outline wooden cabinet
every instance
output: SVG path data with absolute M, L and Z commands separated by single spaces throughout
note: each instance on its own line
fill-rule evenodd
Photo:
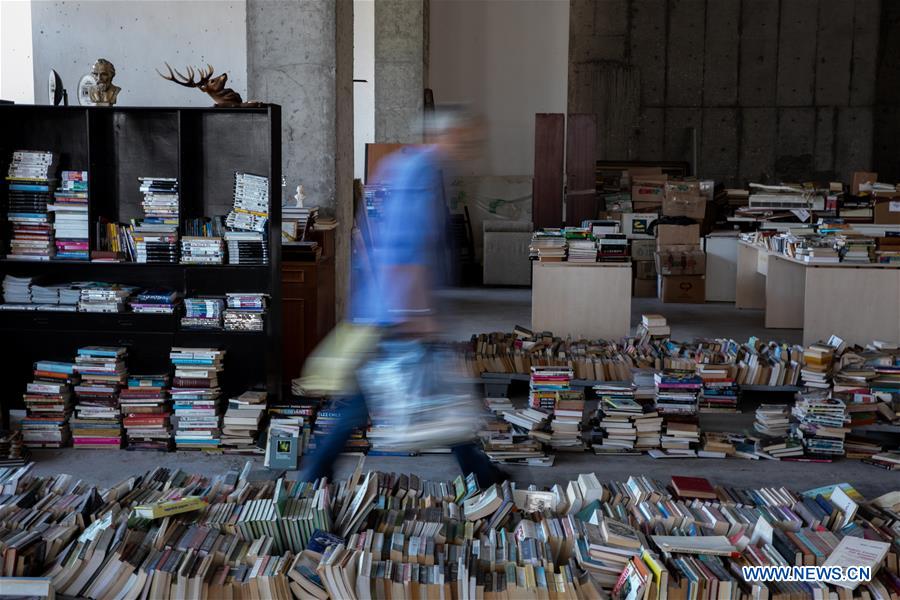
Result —
M 315 258 L 288 244 L 282 244 L 282 321 L 283 325 L 282 346 L 282 384 L 290 385 L 291 380 L 299 376 L 304 360 L 335 324 L 335 269 L 333 231 L 319 232 L 322 253 Z

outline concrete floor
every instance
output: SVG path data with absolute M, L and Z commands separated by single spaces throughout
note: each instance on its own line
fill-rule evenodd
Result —
M 829 464 L 813 464 L 763 461 L 700 459 L 677 459 L 655 460 L 648 457 L 598 457 L 591 454 L 561 454 L 551 468 L 512 467 L 508 469 L 516 482 L 544 485 L 571 479 L 581 472 L 594 471 L 601 480 L 623 480 L 633 474 L 642 474 L 666 480 L 674 474 L 709 477 L 714 483 L 738 486 L 786 485 L 796 490 L 847 481 L 869 498 L 900 488 L 900 473 L 890 473 L 850 460 Z M 206 455 L 196 452 L 161 453 L 66 449 L 34 452 L 37 474 L 71 473 L 102 486 L 111 485 L 131 475 L 161 466 L 208 474 L 218 473 L 242 466 L 247 457 Z M 654 299 L 634 299 L 631 324 L 636 324 L 644 312 L 660 313 L 668 317 L 675 339 L 689 340 L 695 337 L 731 337 L 743 342 L 752 335 L 798 343 L 802 337 L 799 330 L 764 330 L 762 311 L 739 311 L 729 304 L 684 305 L 662 304 Z M 510 331 L 515 324 L 530 325 L 530 289 L 469 288 L 450 290 L 442 294 L 454 319 L 452 339 L 465 339 L 474 333 L 490 331 Z M 457 475 L 456 461 L 449 455 L 427 455 L 414 458 L 372 457 L 366 459 L 366 469 L 412 472 L 424 477 L 451 479 Z M 745 414 L 735 417 L 717 417 L 711 428 L 739 430 L 752 421 L 752 415 Z M 336 467 L 336 476 L 345 477 L 353 470 L 357 458 L 341 457 Z M 256 461 L 261 469 L 262 460 Z

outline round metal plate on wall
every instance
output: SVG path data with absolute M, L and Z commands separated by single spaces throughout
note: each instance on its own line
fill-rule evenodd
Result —
M 78 86 L 78 101 L 81 106 L 94 106 L 95 104 L 90 98 L 90 89 L 96 82 L 96 80 L 92 74 L 88 73 L 81 77 Z

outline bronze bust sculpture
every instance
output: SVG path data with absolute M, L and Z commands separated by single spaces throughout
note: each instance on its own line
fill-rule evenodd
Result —
M 121 88 L 114 85 L 112 81 L 116 73 L 114 65 L 109 61 L 101 57 L 93 64 L 91 72 L 96 82 L 89 90 L 89 96 L 91 101 L 100 106 L 113 106 L 116 102 L 117 96 Z

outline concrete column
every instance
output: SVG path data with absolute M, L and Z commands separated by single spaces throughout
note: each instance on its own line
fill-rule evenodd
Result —
M 424 22 L 425 10 L 424 0 L 375 0 L 375 142 L 419 143 L 422 139 L 422 117 L 423 111 L 425 50 L 424 46 L 425 26 Z
M 323 215 L 333 215 L 341 222 L 336 237 L 336 291 L 338 316 L 343 316 L 349 272 L 349 233 L 352 223 L 352 183 L 353 171 L 352 148 L 353 125 L 352 112 L 352 3 L 332 0 L 247 0 L 247 59 L 248 97 L 282 105 L 282 171 L 287 183 L 284 195 L 291 196 L 298 184 L 303 184 L 308 205 L 318 205 Z

